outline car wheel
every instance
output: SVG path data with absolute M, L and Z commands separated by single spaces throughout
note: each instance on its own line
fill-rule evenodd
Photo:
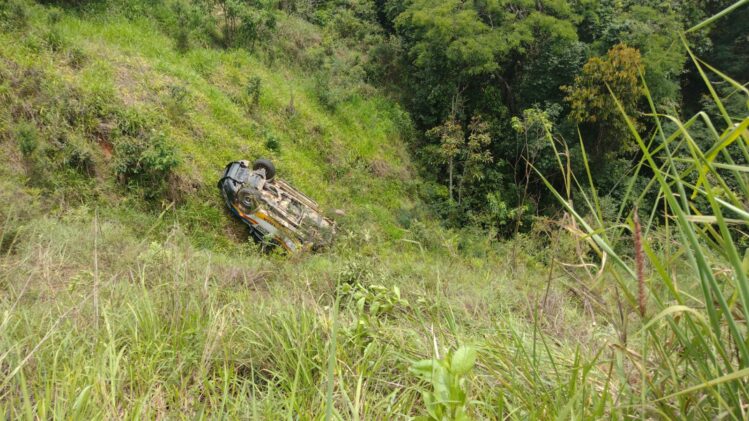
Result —
M 264 169 L 265 171 L 266 180 L 270 180 L 274 178 L 276 171 L 275 167 L 271 161 L 267 159 L 258 159 L 253 163 L 252 170 Z
M 260 194 L 255 188 L 249 187 L 244 187 L 238 191 L 237 196 L 239 203 L 244 207 L 247 212 L 253 212 L 258 209 L 261 198 Z

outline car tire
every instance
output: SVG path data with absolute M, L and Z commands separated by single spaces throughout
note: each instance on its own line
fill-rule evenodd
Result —
M 266 159 L 257 159 L 253 164 L 252 169 L 257 170 L 261 168 L 265 170 L 266 180 L 270 180 L 275 177 L 276 171 L 274 164 L 270 160 Z
M 237 193 L 237 202 L 244 207 L 246 211 L 253 212 L 258 208 L 260 200 L 260 193 L 255 189 L 251 187 L 242 187 Z

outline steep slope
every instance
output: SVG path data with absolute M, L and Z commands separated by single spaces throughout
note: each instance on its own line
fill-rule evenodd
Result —
M 280 175 L 321 202 L 325 208 L 342 208 L 353 222 L 399 236 L 393 216 L 396 210 L 413 206 L 408 197 L 410 172 L 401 134 L 408 126 L 407 119 L 395 104 L 377 95 L 352 98 L 332 110 L 321 105 L 315 96 L 313 80 L 279 61 L 271 67 L 244 50 L 195 49 L 183 54 L 174 50 L 173 43 L 148 20 L 128 21 L 122 18 L 83 19 L 67 13 L 50 23 L 50 11 L 35 6 L 30 30 L 0 34 L 0 71 L 6 107 L 2 113 L 4 146 L 1 159 L 11 164 L 2 169 L 2 178 L 42 189 L 57 202 L 97 199 L 101 207 L 128 200 L 138 205 L 140 196 L 146 196 L 153 203 L 177 201 L 179 212 L 213 236 L 206 242 L 223 244 L 221 226 L 225 225 L 214 183 L 227 161 L 265 156 L 275 160 Z M 25 136 L 31 144 L 25 154 L 19 144 Z M 281 27 L 303 24 L 290 18 Z M 159 179 L 166 179 L 166 190 L 160 191 Z
M 470 408 L 470 415 L 490 419 L 505 413 L 546 418 L 569 405 L 590 406 L 580 400 L 573 369 L 576 357 L 609 331 L 581 317 L 577 299 L 561 288 L 547 286 L 553 274 L 544 267 L 551 254 L 574 247 L 568 237 L 520 238 L 513 243 L 498 244 L 484 233 L 449 231 L 423 213 L 402 138 L 409 133 L 408 119 L 395 104 L 375 92 L 351 95 L 333 107 L 321 99 L 320 85 L 289 57 L 204 47 L 180 53 L 154 20 L 78 13 L 29 4 L 24 24 L 3 26 L 0 39 L 0 185 L 0 413 L 9 417 L 106 418 L 317 418 L 328 410 L 340 418 L 389 419 L 423 414 L 441 405 Z M 243 227 L 225 213 L 214 182 L 227 160 L 265 156 L 275 160 L 280 174 L 328 208 L 345 210 L 336 246 L 320 254 L 288 257 L 260 253 L 245 236 Z M 428 404 L 429 393 L 445 391 L 445 380 L 422 381 L 429 373 L 412 363 L 423 358 L 443 357 L 464 344 L 479 352 L 475 370 L 468 351 L 452 371 L 448 403 Z M 320 38 L 313 25 L 282 15 L 278 23 L 279 44 L 302 45 Z M 540 343 L 539 331 L 555 332 L 554 343 Z M 531 305 L 528 296 L 539 297 L 544 290 L 543 309 Z M 606 374 L 597 371 L 587 376 L 594 381 Z

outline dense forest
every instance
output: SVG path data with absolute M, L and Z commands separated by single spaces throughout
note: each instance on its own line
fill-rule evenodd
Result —
M 749 49 L 749 0 L 0 0 L 0 419 L 387 419 L 428 420 L 507 419 L 749 419 Z M 325 246 L 285 252 L 245 225 L 227 195 L 224 169 L 259 158 L 267 164 L 251 174 L 299 189 L 335 229 Z

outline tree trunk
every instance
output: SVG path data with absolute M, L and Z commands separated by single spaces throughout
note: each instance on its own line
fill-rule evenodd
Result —
M 454 199 L 453 198 L 453 158 L 450 158 L 448 162 L 449 180 L 449 194 L 450 202 L 452 203 Z
M 462 198 L 464 187 L 464 183 L 467 176 L 468 170 L 468 163 L 464 161 L 464 165 L 463 170 L 461 176 L 461 178 L 458 183 L 458 204 L 459 206 L 462 202 Z

